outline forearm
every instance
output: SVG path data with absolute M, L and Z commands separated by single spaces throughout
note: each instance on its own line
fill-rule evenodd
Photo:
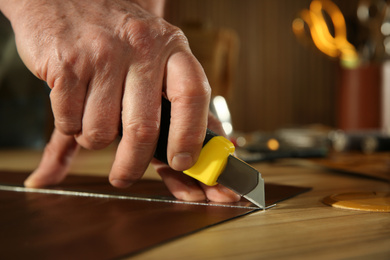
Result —
M 149 12 L 160 17 L 163 17 L 164 13 L 165 0 L 137 0 L 138 4 L 143 8 Z
M 26 0 L 0 0 L 0 10 L 4 15 L 6 17 L 12 22 L 13 17 L 21 10 L 23 10 L 25 5 L 26 4 Z M 165 0 L 133 0 L 133 1 L 138 3 L 141 7 L 149 12 L 158 16 L 163 17 L 164 13 Z

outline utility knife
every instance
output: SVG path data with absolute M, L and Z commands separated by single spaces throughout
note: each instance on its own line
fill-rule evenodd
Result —
M 186 174 L 209 186 L 213 186 L 218 183 L 221 184 L 242 196 L 257 206 L 263 209 L 265 208 L 264 181 L 260 173 L 254 168 L 245 162 L 234 156 L 235 145 L 223 136 L 219 136 L 207 128 L 206 136 L 198 159 L 194 166 L 187 170 L 183 171 Z M 160 134 L 154 157 L 163 162 L 167 163 L 167 146 L 170 121 L 171 103 L 166 99 L 162 97 L 162 102 Z

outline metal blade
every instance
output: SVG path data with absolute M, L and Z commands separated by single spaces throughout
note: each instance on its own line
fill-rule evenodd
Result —
M 231 155 L 230 155 L 224 170 L 220 175 L 217 180 L 217 182 L 225 186 L 239 194 L 254 204 L 263 209 L 265 208 L 264 183 L 260 173 L 254 168 L 243 161 Z

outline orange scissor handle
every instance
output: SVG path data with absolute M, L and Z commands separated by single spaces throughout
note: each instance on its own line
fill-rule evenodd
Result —
M 304 22 L 308 25 L 313 42 L 320 51 L 331 57 L 340 57 L 343 64 L 349 67 L 356 66 L 359 62 L 358 56 L 355 48 L 347 39 L 346 23 L 342 13 L 336 4 L 329 0 L 315 0 L 311 2 L 309 10 L 306 9 L 300 12 L 300 18 L 293 21 L 293 29 L 297 36 L 301 37 L 304 32 Z M 334 36 L 330 33 L 328 25 L 324 16 L 323 12 L 327 13 L 331 19 L 334 29 Z

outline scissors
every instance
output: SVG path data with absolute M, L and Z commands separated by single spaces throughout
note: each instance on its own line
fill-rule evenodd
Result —
M 347 39 L 346 25 L 344 17 L 342 13 L 335 3 L 329 0 L 315 0 L 311 2 L 309 9 L 305 9 L 301 11 L 299 17 L 293 21 L 293 30 L 296 36 L 300 39 L 307 38 L 307 32 L 305 29 L 305 24 L 308 29 L 314 44 L 320 51 L 329 56 L 335 58 L 340 58 L 342 65 L 349 68 L 353 68 L 359 65 L 359 58 L 356 49 Z M 334 35 L 332 35 L 326 19 L 324 15 L 324 11 L 329 16 L 334 28 Z

